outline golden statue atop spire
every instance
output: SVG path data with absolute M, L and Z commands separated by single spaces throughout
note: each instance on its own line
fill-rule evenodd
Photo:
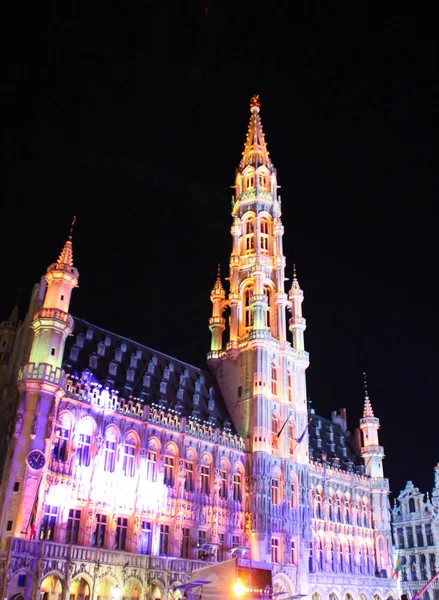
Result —
M 254 94 L 256 95 L 253 95 L 250 102 L 250 106 L 251 108 L 255 107 L 260 108 L 259 94 Z

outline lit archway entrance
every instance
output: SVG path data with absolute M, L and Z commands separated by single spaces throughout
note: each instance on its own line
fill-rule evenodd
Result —
M 60 600 L 62 593 L 62 585 L 60 577 L 53 575 L 49 575 L 43 579 L 40 588 L 40 596 L 41 600 Z
M 122 591 L 121 597 L 125 600 L 139 600 L 139 598 L 142 598 L 142 589 L 139 581 L 135 579 L 129 579 L 125 584 Z
M 120 600 L 121 595 L 121 591 L 118 586 L 115 580 L 111 577 L 104 577 L 99 583 L 96 590 L 96 597 L 98 597 L 102 600 Z
M 155 584 L 150 584 L 149 589 L 148 587 L 147 597 L 146 595 L 147 600 L 165 600 L 165 598 L 164 594 L 159 586 Z
M 87 581 L 84 578 L 80 577 L 73 580 L 70 586 L 69 592 L 70 596 L 70 600 L 90 600 L 90 587 Z

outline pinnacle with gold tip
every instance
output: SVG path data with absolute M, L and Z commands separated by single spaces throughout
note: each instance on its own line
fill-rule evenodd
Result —
M 367 382 L 367 375 L 364 371 L 363 374 L 363 381 L 365 393 L 365 398 L 363 416 L 365 418 L 370 417 L 374 417 L 374 413 L 372 407 L 368 393 Z
M 73 256 L 72 241 L 72 237 L 75 221 L 76 223 L 76 216 L 74 216 L 70 227 L 69 234 L 68 238 L 61 252 L 57 261 L 58 264 L 64 264 L 69 266 L 73 266 Z

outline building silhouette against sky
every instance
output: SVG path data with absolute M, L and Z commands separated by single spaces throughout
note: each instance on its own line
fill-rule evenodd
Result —
M 32 329 L 19 326 L 14 312 L 2 328 L 5 345 L 2 370 L 3 428 L 9 432 L 7 453 L 3 447 L 0 530 L 3 574 L 2 597 L 53 600 L 108 600 L 117 596 L 155 600 L 167 598 L 173 588 L 190 580 L 191 571 L 235 557 L 250 588 L 253 577 L 265 577 L 266 587 L 288 596 L 303 594 L 315 600 L 380 600 L 398 596 L 393 564 L 388 482 L 383 471 L 384 450 L 379 441 L 379 424 L 366 389 L 363 415 L 357 437 L 349 434 L 345 411 L 333 412 L 330 420 L 317 416 L 308 402 L 305 373 L 310 361 L 305 346 L 306 321 L 302 313 L 303 294 L 296 272 L 283 256 L 283 227 L 277 175 L 268 151 L 261 123 L 258 96 L 252 97 L 249 130 L 236 176 L 232 210 L 232 245 L 226 293 L 220 269 L 211 293 L 209 371 L 200 369 L 72 316 L 69 312 L 70 297 L 78 282 L 70 234 L 57 261 L 49 266 L 40 285 L 34 291 L 26 322 Z M 286 273 L 292 273 L 292 285 L 285 291 Z

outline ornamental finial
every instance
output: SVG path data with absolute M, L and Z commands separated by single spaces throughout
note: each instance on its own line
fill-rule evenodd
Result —
M 364 418 L 370 417 L 374 417 L 374 413 L 373 410 L 368 393 L 367 380 L 367 376 L 366 372 L 363 372 L 363 382 L 365 393 L 365 397 L 363 415 Z
M 251 110 L 251 112 L 259 112 L 260 107 L 259 94 L 256 94 L 252 96 L 250 104 Z

